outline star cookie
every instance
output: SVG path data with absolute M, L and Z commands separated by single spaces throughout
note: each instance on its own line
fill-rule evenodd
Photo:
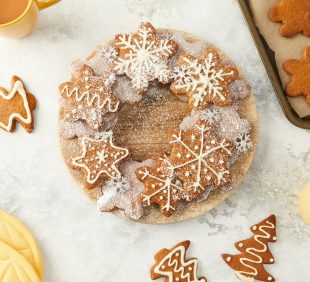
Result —
M 59 88 L 61 94 L 67 101 L 64 111 L 64 118 L 66 121 L 73 122 L 80 120 L 85 120 L 91 128 L 98 131 L 102 129 L 104 125 L 104 114 L 111 113 L 118 111 L 119 101 L 114 95 L 113 97 L 111 88 L 115 81 L 115 75 L 111 74 L 103 76 L 95 76 L 94 72 L 88 65 L 84 65 L 80 70 L 76 77 L 71 82 L 67 82 L 60 85 Z
M 173 74 L 173 81 L 170 88 L 174 94 L 187 94 L 191 108 L 204 108 L 210 104 L 214 104 L 220 106 L 227 106 L 232 104 L 232 96 L 229 88 L 229 84 L 238 78 L 238 73 L 237 69 L 231 66 L 220 65 L 220 58 L 217 52 L 210 49 L 206 49 L 200 59 L 197 59 L 186 53 L 182 54 L 179 58 L 179 67 L 176 67 Z
M 152 281 L 159 278 L 164 278 L 166 282 L 207 282 L 206 278 L 202 277 L 198 278 L 197 271 L 198 267 L 198 263 L 196 258 L 186 259 L 186 253 L 191 242 L 187 240 L 179 243 L 170 249 L 162 249 L 154 256 L 155 262 L 150 271 Z
M 146 167 L 148 166 L 139 167 L 136 171 L 136 175 L 139 180 L 144 183 L 145 191 L 141 195 L 140 199 L 145 206 L 149 206 L 154 203 L 160 206 L 161 213 L 167 217 L 171 216 L 175 211 L 178 200 L 186 198 L 186 196 L 183 189 L 182 184 L 178 179 L 176 174 L 170 168 L 171 165 L 168 164 L 169 160 L 165 158 L 159 158 L 157 164 L 153 167 Z
M 119 34 L 115 36 L 115 47 L 119 54 L 115 61 L 115 72 L 120 75 L 125 74 L 131 79 L 133 88 L 136 92 L 141 93 L 145 92 L 148 88 L 149 82 L 158 79 L 158 81 L 165 84 L 171 81 L 171 72 L 168 66 L 168 60 L 177 52 L 178 46 L 175 41 L 168 39 L 162 39 L 156 35 L 156 31 L 151 23 L 142 23 L 139 27 L 137 33 L 131 34 Z
M 272 21 L 277 22 L 281 22 L 282 24 L 280 31 L 280 35 L 287 37 L 291 37 L 297 33 L 302 32 L 306 36 L 310 36 L 310 0 L 279 0 L 277 4 L 270 10 L 269 17 Z
M 306 97 L 306 101 L 310 106 L 310 47 L 305 49 L 303 56 L 300 60 L 291 59 L 286 61 L 284 64 L 284 68 L 287 73 L 291 76 L 291 80 L 288 84 L 286 90 L 286 94 L 293 97 L 303 95 Z
M 112 135 L 107 134 L 98 139 L 93 139 L 85 136 L 80 139 L 81 145 L 81 153 L 78 157 L 73 157 L 69 163 L 72 168 L 82 170 L 85 175 L 85 185 L 88 189 L 92 189 L 97 185 L 99 180 L 108 180 L 115 179 L 121 176 L 118 167 L 120 163 L 129 153 L 127 149 L 115 146 L 112 140 Z
M 172 148 L 171 155 L 169 156 L 170 164 L 170 170 L 174 170 L 183 183 L 185 192 L 190 198 L 194 198 L 203 194 L 208 185 L 214 185 L 217 187 L 225 187 L 230 185 L 232 178 L 228 166 L 228 160 L 232 155 L 234 150 L 234 146 L 232 142 L 226 139 L 213 136 L 208 123 L 202 120 L 198 120 L 193 129 L 184 132 L 180 130 L 171 134 L 170 141 Z
M 32 111 L 36 108 L 36 99 L 32 94 L 27 91 L 21 79 L 14 75 L 11 82 L 11 89 L 8 93 L 5 88 L 0 87 L 0 128 L 10 132 L 14 131 L 16 127 L 16 121 L 22 125 L 27 132 L 31 133 L 34 127 L 34 119 Z

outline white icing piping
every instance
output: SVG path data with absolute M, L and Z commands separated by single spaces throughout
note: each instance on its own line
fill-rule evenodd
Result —
M 5 130 L 10 131 L 13 123 L 13 120 L 16 118 L 20 119 L 23 123 L 30 124 L 32 120 L 31 113 L 29 105 L 27 98 L 27 95 L 23 85 L 22 81 L 18 80 L 14 83 L 13 89 L 10 92 L 7 96 L 4 92 L 0 91 L 0 97 L 6 100 L 10 100 L 14 97 L 16 93 L 19 93 L 23 100 L 24 107 L 26 111 L 26 118 L 25 118 L 19 113 L 13 113 L 9 116 L 7 125 L 4 123 L 0 121 L 0 126 L 5 129 Z
M 185 262 L 185 253 L 186 251 L 184 246 L 178 246 L 178 247 L 164 257 L 160 262 L 154 269 L 155 274 L 159 274 L 165 276 L 169 278 L 169 282 L 174 282 L 173 277 L 173 273 L 180 273 L 182 279 L 187 279 L 187 282 L 205 282 L 205 278 L 199 279 L 198 280 L 197 273 L 197 259 L 190 259 L 189 261 Z M 167 260 L 168 260 L 168 264 L 169 268 L 174 266 L 173 271 L 164 271 L 162 267 Z M 190 265 L 194 265 L 193 266 L 192 272 L 188 272 L 187 273 L 185 268 Z M 176 253 L 180 252 L 180 256 L 178 256 L 178 258 L 180 257 L 180 262 L 175 258 L 173 258 L 173 255 L 178 254 Z M 191 278 L 191 273 L 193 273 L 193 281 Z
M 112 142 L 112 138 L 109 136 L 104 136 L 100 139 L 94 139 L 84 136 L 82 139 L 82 155 L 74 158 L 72 158 L 72 164 L 75 166 L 80 167 L 86 170 L 87 174 L 87 182 L 91 184 L 94 184 L 98 179 L 101 174 L 104 173 L 110 177 L 111 179 L 115 179 L 119 176 L 121 176 L 121 174 L 117 168 L 116 165 L 119 161 L 125 158 L 129 153 L 128 149 L 119 147 L 114 145 Z M 97 143 L 104 142 L 105 139 L 109 139 L 109 142 L 110 146 L 114 148 L 125 152 L 125 154 L 119 158 L 114 161 L 111 165 L 112 170 L 118 175 L 116 176 L 111 175 L 108 171 L 103 169 L 99 171 L 94 179 L 91 179 L 91 172 L 88 166 L 82 163 L 83 164 L 76 162 L 79 160 L 85 157 L 85 156 L 87 152 L 86 141 Z M 102 160 L 98 154 L 99 162 L 98 160 L 99 165 L 102 161 Z M 97 152 L 97 154 L 100 153 L 101 152 Z
M 175 210 L 175 209 L 171 204 L 171 189 L 174 188 L 178 190 L 183 192 L 182 188 L 172 183 L 174 171 L 171 171 L 169 175 L 165 176 L 165 179 L 162 179 L 154 175 L 150 174 L 150 173 L 146 168 L 145 171 L 141 171 L 138 173 L 142 174 L 142 179 L 144 179 L 147 177 L 157 180 L 160 183 L 164 183 L 163 187 L 157 190 L 156 191 L 149 195 L 142 194 L 144 203 L 145 202 L 147 202 L 147 206 L 151 204 L 151 198 L 160 193 L 164 190 L 167 189 L 167 201 L 166 205 L 161 208 L 163 210 L 167 210 L 167 211 L 171 210 Z
M 75 95 L 76 101 L 79 102 L 83 100 L 85 98 L 89 107 L 93 105 L 96 100 L 97 102 L 97 107 L 101 109 L 107 104 L 108 106 L 108 111 L 111 112 L 116 112 L 118 108 L 119 104 L 119 100 L 113 109 L 112 104 L 112 102 L 110 97 L 108 97 L 104 100 L 102 101 L 101 97 L 97 94 L 90 95 L 89 91 L 84 91 L 83 93 L 79 94 L 79 89 L 78 87 L 74 87 L 70 92 L 69 90 L 69 86 L 65 85 L 62 91 L 67 97 L 72 97 L 70 96 Z
M 217 178 L 217 185 L 219 185 L 225 180 L 224 176 L 230 172 L 228 171 L 222 171 L 218 172 L 213 169 L 208 163 L 205 159 L 208 155 L 220 149 L 224 150 L 230 155 L 232 154 L 230 150 L 227 149 L 226 139 L 222 140 L 221 144 L 208 150 L 203 153 L 204 145 L 204 132 L 208 131 L 209 127 L 200 126 L 196 125 L 196 128 L 201 132 L 200 152 L 201 153 L 197 154 L 192 150 L 188 147 L 186 143 L 182 141 L 182 131 L 180 130 L 178 135 L 173 135 L 174 140 L 169 143 L 178 143 L 184 147 L 194 158 L 193 158 L 186 162 L 176 166 L 172 166 L 172 169 L 175 170 L 185 166 L 192 163 L 197 162 L 198 166 L 196 178 L 196 182 L 188 189 L 194 189 L 195 192 L 199 188 L 204 190 L 206 188 L 201 186 L 200 182 L 201 176 L 201 167 L 203 163 Z
M 257 269 L 245 262 L 247 262 L 257 264 L 259 264 L 263 262 L 262 257 L 255 253 L 263 253 L 267 251 L 267 245 L 260 241 L 260 238 L 266 239 L 270 239 L 270 235 L 264 228 L 274 229 L 275 225 L 271 222 L 270 221 L 266 221 L 267 225 L 262 225 L 258 228 L 263 234 L 264 235 L 259 235 L 259 234 L 254 236 L 254 240 L 261 245 L 262 245 L 262 249 L 261 250 L 251 247 L 246 249 L 246 252 L 251 255 L 258 259 L 257 260 L 253 260 L 248 258 L 240 258 L 239 262 L 247 268 L 252 270 L 252 272 L 242 271 L 236 271 L 236 274 L 240 276 L 241 275 L 250 275 L 255 277 L 258 273 Z
M 219 81 L 223 81 L 225 76 L 230 76 L 234 74 L 234 71 L 226 73 L 221 69 L 217 71 L 215 70 L 214 53 L 209 53 L 207 58 L 205 58 L 204 63 L 200 64 L 197 59 L 191 60 L 185 56 L 183 60 L 186 63 L 182 67 L 175 70 L 176 72 L 174 76 L 176 84 L 174 85 L 175 89 L 187 91 L 192 91 L 192 97 L 194 101 L 194 106 L 198 107 L 203 100 L 204 96 L 208 95 L 212 95 L 213 98 L 219 97 L 223 101 L 227 99 L 222 94 L 223 88 L 220 86 Z

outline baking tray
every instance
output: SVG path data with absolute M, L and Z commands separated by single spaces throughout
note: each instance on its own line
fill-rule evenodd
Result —
M 238 2 L 254 41 L 272 84 L 282 109 L 285 115 L 289 121 L 298 127 L 306 129 L 310 129 L 310 117 L 300 118 L 291 106 L 284 91 L 281 80 L 279 76 L 278 70 L 275 59 L 275 55 L 273 51 L 269 47 L 267 43 L 261 34 L 256 26 L 254 19 L 247 0 L 238 0 Z

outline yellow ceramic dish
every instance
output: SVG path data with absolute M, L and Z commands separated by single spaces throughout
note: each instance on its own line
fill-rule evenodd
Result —
M 40 282 L 41 280 L 37 274 L 33 267 L 25 258 L 12 248 L 8 245 L 0 241 L 0 281 L 5 282 Z
M 0 209 L 0 241 L 1 241 L 20 254 L 34 269 L 39 277 L 42 278 L 43 276 L 43 268 L 42 257 L 38 246 L 33 236 L 29 230 L 16 218 L 8 214 Z M 0 255 L 5 251 L 1 249 L 2 245 L 0 245 Z
M 35 26 L 37 18 L 38 11 L 48 7 L 55 4 L 61 0 L 29 0 L 26 8 L 22 14 L 18 17 L 12 21 L 8 22 L 9 23 L 0 24 L 0 36 L 8 37 L 13 38 L 21 38 L 26 36 L 32 31 Z

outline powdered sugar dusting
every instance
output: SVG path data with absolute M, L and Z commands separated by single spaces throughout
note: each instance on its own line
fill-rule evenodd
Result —
M 239 116 L 238 110 L 238 106 L 234 105 L 231 107 L 219 107 L 218 109 L 220 122 L 216 124 L 216 131 L 219 136 L 232 140 L 234 140 L 239 136 L 244 134 L 248 134 L 251 130 L 251 126 L 250 122 L 246 119 Z
M 121 170 L 123 176 L 115 180 L 111 181 L 107 181 L 103 183 L 102 189 L 103 195 L 98 198 L 97 205 L 98 209 L 104 212 L 108 212 L 116 208 L 124 210 L 125 215 L 134 220 L 138 220 L 143 214 L 143 208 L 138 199 L 144 188 L 142 183 L 136 178 L 135 173 L 136 168 L 142 165 L 153 165 L 155 161 L 151 160 L 147 160 L 142 162 L 130 161 L 123 164 L 120 170 Z
M 131 84 L 131 80 L 125 76 L 117 76 L 117 80 L 115 90 L 114 88 L 113 94 L 123 103 L 128 103 L 132 104 L 141 101 L 142 97 L 142 94 L 138 94 L 137 92 L 133 90 Z
M 59 125 L 59 130 L 60 136 L 66 139 L 72 139 L 76 137 L 89 136 L 95 133 L 95 131 L 90 128 L 84 121 L 68 122 L 69 121 L 60 120 Z
M 179 53 L 181 52 L 185 52 L 195 57 L 200 57 L 203 51 L 208 48 L 208 44 L 204 41 L 203 40 L 199 40 L 194 42 L 188 42 L 185 36 L 180 32 L 175 32 L 177 33 L 172 33 L 172 35 L 171 39 L 175 41 L 179 44 Z
M 233 99 L 237 100 L 238 99 L 242 99 L 248 96 L 250 92 L 250 86 L 246 84 L 243 80 L 237 80 L 233 82 L 228 85 L 231 94 L 233 98 Z

